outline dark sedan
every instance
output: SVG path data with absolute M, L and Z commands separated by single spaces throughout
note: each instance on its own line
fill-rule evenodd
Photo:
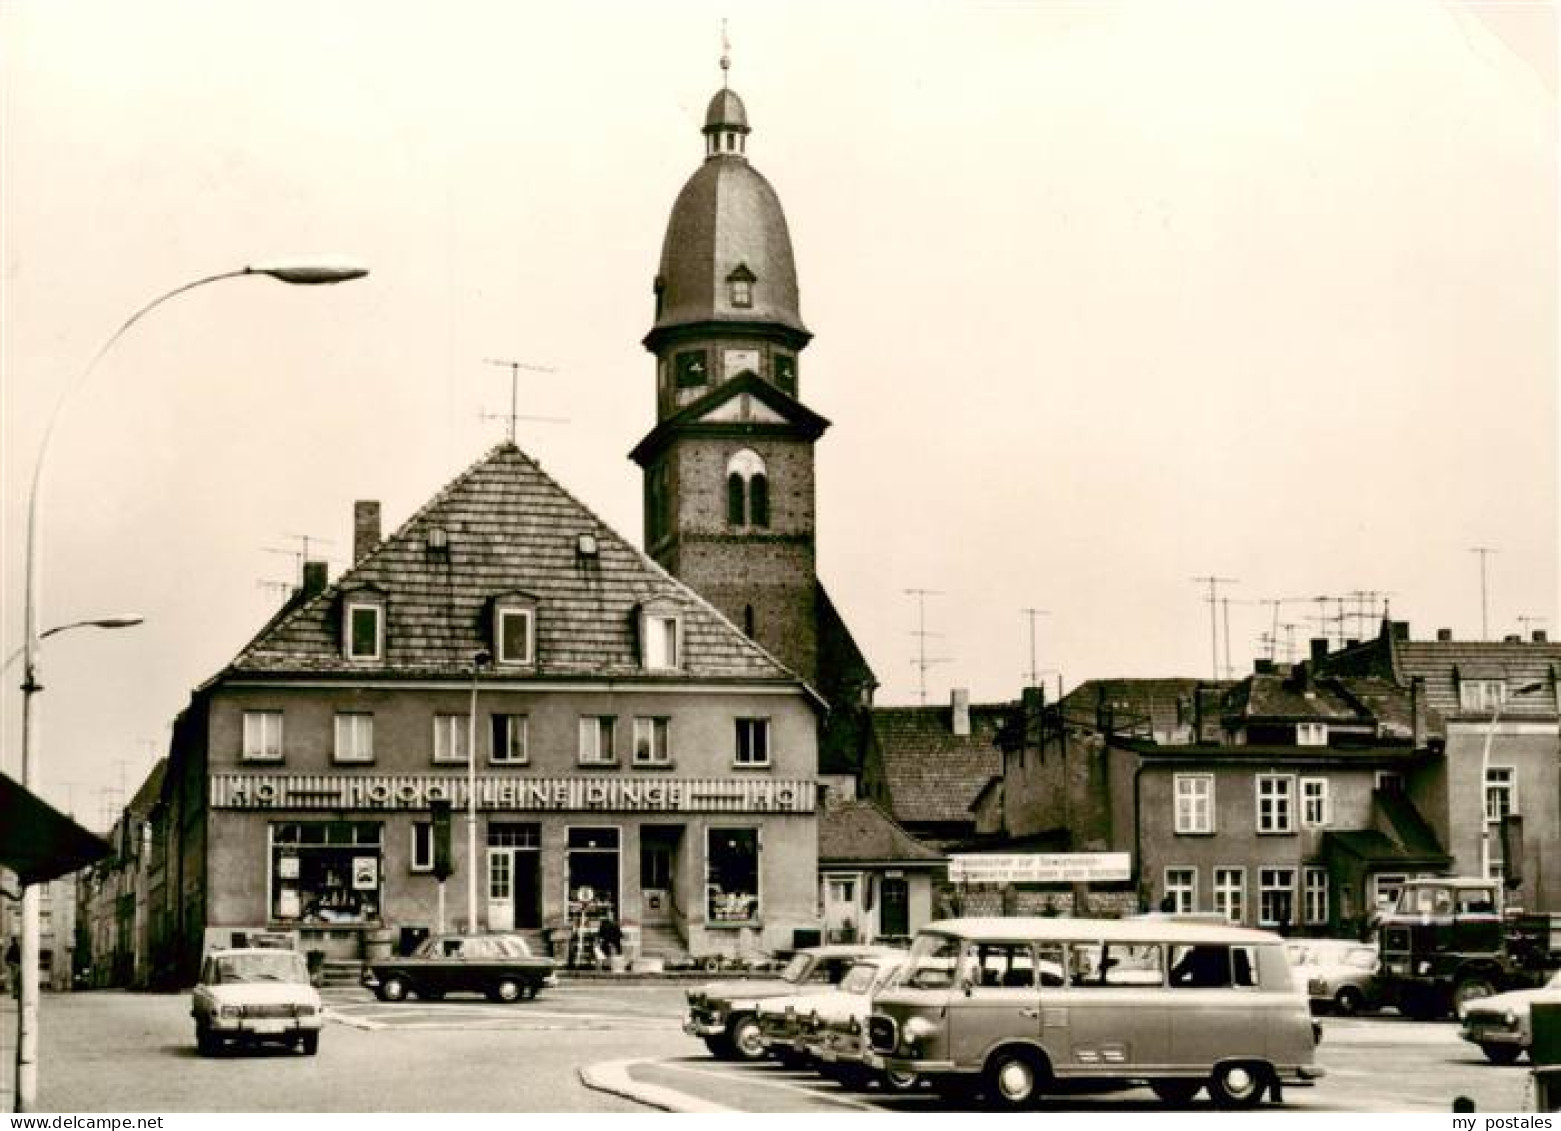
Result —
M 451 993 L 480 993 L 499 1003 L 515 1002 L 524 997 L 535 997 L 542 987 L 556 985 L 555 962 L 550 958 L 533 956 L 525 941 L 513 935 L 437 935 L 423 941 L 410 956 L 372 961 L 365 970 L 362 981 L 383 1001 L 399 1001 L 414 993 L 421 1000 L 436 1001 Z

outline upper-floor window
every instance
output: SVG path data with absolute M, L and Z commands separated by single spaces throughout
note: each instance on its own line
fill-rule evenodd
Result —
M 770 761 L 770 745 L 769 720 L 764 718 L 738 718 L 736 722 L 736 741 L 734 763 L 740 766 L 759 766 L 768 765 Z
M 491 718 L 491 737 L 490 760 L 493 764 L 524 764 L 528 762 L 528 716 L 521 714 L 493 714 Z
M 374 761 L 373 738 L 373 714 L 360 712 L 342 712 L 335 715 L 335 741 L 334 758 L 336 762 L 368 763 Z
M 727 462 L 727 521 L 730 526 L 768 527 L 770 523 L 770 505 L 766 466 L 762 458 L 750 449 L 743 449 L 733 454 Z
M 250 710 L 243 713 L 242 757 L 246 760 L 267 761 L 280 761 L 283 757 L 282 734 L 283 712 L 279 710 Z
M 1315 722 L 1296 723 L 1296 744 L 1300 746 L 1326 746 L 1328 742 L 1328 724 Z
M 680 632 L 682 622 L 678 616 L 657 612 L 646 612 L 644 616 L 644 644 L 643 667 L 654 670 L 675 670 L 681 666 Z
M 633 759 L 636 765 L 667 765 L 671 763 L 670 742 L 670 719 L 663 717 L 637 717 L 634 721 L 634 750 Z
M 488 615 L 492 639 L 491 648 L 498 665 L 529 665 L 536 662 L 537 598 L 531 594 L 517 591 L 498 595 L 489 600 Z
M 1331 824 L 1331 810 L 1329 780 L 1325 778 L 1302 778 L 1300 782 L 1302 805 L 1302 814 L 1301 819 L 1303 827 L 1321 828 Z
M 1294 778 L 1286 775 L 1259 775 L 1256 780 L 1257 802 L 1257 832 L 1262 833 L 1289 833 L 1293 831 L 1294 816 L 1293 807 Z
M 1515 768 L 1510 766 L 1489 766 L 1486 771 L 1485 788 L 1485 808 L 1487 821 L 1500 822 L 1506 815 L 1518 812 L 1517 776 Z
M 583 765 L 596 764 L 611 764 L 616 761 L 615 746 L 615 716 L 582 716 L 579 721 L 578 762 Z
M 376 661 L 384 657 L 384 604 L 381 598 L 371 595 L 355 595 L 347 598 L 343 605 L 344 631 L 347 660 Z
M 1506 683 L 1504 679 L 1480 678 L 1482 679 L 1461 679 L 1458 684 L 1460 709 L 1464 711 L 1477 712 L 1493 711 L 1506 700 Z
M 434 762 L 465 763 L 468 759 L 468 748 L 469 716 L 465 714 L 437 713 L 434 717 Z
M 1179 834 L 1205 834 L 1214 832 L 1214 801 L 1215 789 L 1213 776 L 1209 774 L 1177 774 L 1174 779 L 1175 801 L 1175 831 Z
M 746 279 L 737 278 L 730 280 L 729 287 L 730 302 L 733 307 L 742 308 L 750 308 L 753 303 L 753 287 L 752 282 Z

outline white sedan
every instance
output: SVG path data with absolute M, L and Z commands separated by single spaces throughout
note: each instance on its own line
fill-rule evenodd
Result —
M 1460 1009 L 1461 1037 L 1479 1046 L 1489 1060 L 1496 1064 L 1511 1064 L 1532 1045 L 1531 1007 L 1539 1002 L 1561 1004 L 1561 971 L 1556 971 L 1544 986 L 1533 989 L 1511 991 L 1467 1002 Z
M 217 1054 L 227 1040 L 239 1043 L 275 1042 L 296 1046 L 308 1055 L 316 1054 L 323 1022 L 323 1005 L 311 983 L 304 958 L 294 951 L 278 949 L 226 949 L 209 953 L 203 962 L 199 981 L 193 992 L 191 1009 L 198 1052 L 205 1057 Z

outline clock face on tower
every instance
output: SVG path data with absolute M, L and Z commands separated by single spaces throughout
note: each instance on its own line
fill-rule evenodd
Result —
M 759 350 L 747 349 L 726 349 L 723 358 L 723 377 L 727 380 L 734 378 L 744 371 L 751 371 L 758 374 L 760 366 Z

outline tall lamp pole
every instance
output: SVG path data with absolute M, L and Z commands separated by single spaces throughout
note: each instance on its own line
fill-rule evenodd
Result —
M 491 662 L 491 654 L 484 649 L 473 653 L 471 664 L 471 679 L 468 724 L 468 754 L 467 809 L 466 820 L 467 842 L 468 932 L 477 932 L 478 884 L 476 763 L 477 759 L 477 701 L 479 672 Z
M 365 276 L 368 269 L 352 263 L 329 260 L 308 260 L 257 264 L 196 279 L 159 295 L 132 314 L 103 344 L 71 386 L 59 398 L 47 423 L 34 466 L 28 504 L 26 539 L 23 660 L 24 664 L 22 726 L 22 784 L 29 792 L 40 793 L 40 763 L 41 713 L 35 696 L 43 689 L 39 679 L 40 644 L 44 634 L 38 631 L 40 609 L 39 522 L 41 487 L 49 446 L 67 403 L 84 386 L 109 350 L 140 320 L 162 304 L 188 291 L 222 280 L 247 276 L 264 276 L 295 285 L 333 284 Z M 35 884 L 23 888 L 19 1010 L 15 1110 L 24 1113 L 35 1109 L 36 1091 L 40 894 Z
M 1488 795 L 1488 783 L 1491 748 L 1505 701 L 1497 701 L 1485 735 L 1482 751 L 1481 768 L 1478 795 L 1481 812 L 1481 879 L 1490 879 L 1491 849 L 1490 817 Z M 1511 694 L 1513 698 L 1533 694 L 1545 686 L 1543 682 L 1535 681 L 1514 689 Z

